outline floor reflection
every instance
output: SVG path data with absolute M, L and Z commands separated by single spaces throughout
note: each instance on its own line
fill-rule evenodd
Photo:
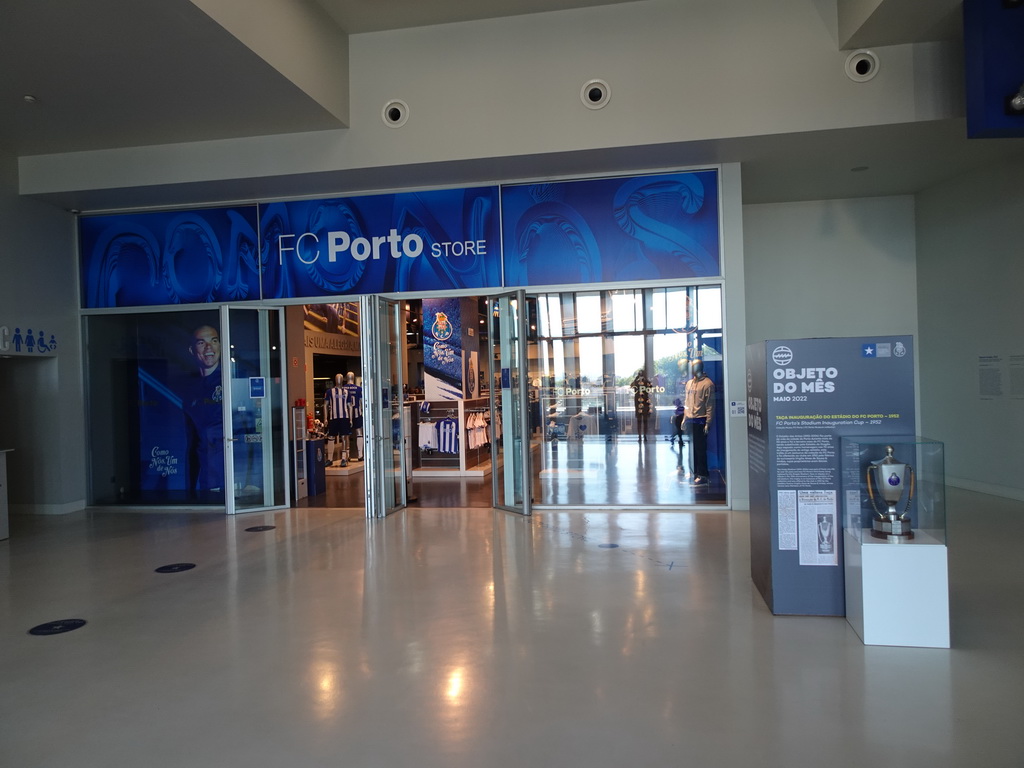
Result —
M 675 507 L 724 505 L 726 501 L 725 479 L 720 471 L 713 471 L 709 483 L 699 486 L 692 485 L 688 442 L 679 447 L 653 435 L 649 441 L 638 443 L 631 439 L 561 441 L 536 443 L 534 451 L 533 501 L 538 505 L 603 506 L 658 506 Z M 443 506 L 490 508 L 492 503 L 492 478 L 459 478 L 419 477 L 414 474 L 410 488 L 412 500 L 409 505 L 426 508 Z M 364 508 L 365 490 L 363 471 L 348 475 L 327 475 L 325 492 L 302 500 L 296 505 L 303 508 Z M 505 467 L 499 465 L 498 480 L 500 487 Z
M 842 618 L 772 617 L 750 583 L 748 517 L 741 511 L 543 511 L 529 519 L 492 510 L 457 508 L 414 509 L 368 523 L 360 511 L 301 509 L 231 518 L 181 514 L 78 514 L 56 519 L 13 519 L 11 539 L 0 547 L 0 611 L 4 765 L 363 765 L 472 766 L 573 765 L 818 765 L 851 768 L 872 764 L 941 766 L 1018 764 L 1022 749 L 1019 696 L 1024 687 L 1023 578 L 1014 558 L 1024 535 L 1024 510 L 1018 502 L 998 506 L 979 494 L 950 493 L 953 650 L 864 647 Z M 31 638 L 28 626 L 71 615 L 89 620 L 82 630 L 52 638 Z M 157 564 L 195 561 L 196 569 L 170 576 L 152 573 Z M 247 533 L 253 522 L 276 525 L 272 532 Z

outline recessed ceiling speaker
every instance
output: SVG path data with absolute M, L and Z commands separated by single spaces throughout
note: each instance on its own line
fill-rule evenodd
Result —
M 580 93 L 580 97 L 583 104 L 588 108 L 594 110 L 600 109 L 606 106 L 610 100 L 611 93 L 610 87 L 605 81 L 598 79 L 594 79 L 586 82 L 582 87 Z
M 398 128 L 402 126 L 407 122 L 409 114 L 409 106 L 403 101 L 398 99 L 394 99 L 387 102 L 382 109 L 381 117 L 385 125 L 392 128 Z
M 845 61 L 845 71 L 848 77 L 855 82 L 865 82 L 874 78 L 879 71 L 879 59 L 873 51 L 861 49 L 851 52 Z

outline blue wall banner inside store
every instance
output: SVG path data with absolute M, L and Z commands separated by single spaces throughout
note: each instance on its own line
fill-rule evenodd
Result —
M 423 329 L 424 385 L 426 400 L 457 400 L 463 398 L 463 360 L 461 298 L 446 299 L 423 299 Z
M 767 341 L 747 347 L 747 407 L 750 489 L 751 577 L 774 614 L 821 615 L 845 615 L 841 509 L 840 436 L 913 435 L 915 431 L 913 340 L 908 336 Z
M 260 216 L 264 298 L 285 298 L 497 287 L 501 282 L 497 187 L 482 187 L 260 204 Z
M 721 275 L 719 224 L 718 176 L 715 170 L 682 173 L 573 181 L 536 183 L 502 187 L 502 221 L 504 252 L 504 279 L 507 287 L 704 277 Z
M 257 210 L 254 206 L 82 217 L 80 221 L 80 237 L 82 304 L 84 308 L 145 306 L 255 300 L 260 298 L 257 227 Z

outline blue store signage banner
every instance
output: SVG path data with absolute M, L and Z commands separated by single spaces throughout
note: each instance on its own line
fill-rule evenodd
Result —
M 717 276 L 721 274 L 720 253 L 718 179 L 716 170 L 644 176 L 502 186 L 502 216 L 505 286 L 567 285 L 600 282 L 633 281 Z
M 235 207 L 83 217 L 80 223 L 82 307 L 91 308 L 192 304 L 387 293 L 416 292 L 707 277 L 721 275 L 718 171 L 708 171 L 520 185 L 405 192 L 369 196 L 280 202 Z
M 257 210 L 254 206 L 82 217 L 80 224 L 82 307 L 97 308 L 238 301 L 260 299 L 257 227 Z
M 285 298 L 497 287 L 501 282 L 497 187 L 407 192 L 360 197 L 274 203 L 260 205 L 264 298 Z

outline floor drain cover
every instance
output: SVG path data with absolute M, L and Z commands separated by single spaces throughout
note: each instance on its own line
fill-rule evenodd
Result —
M 272 530 L 277 526 L 269 525 L 252 526 L 244 530 L 250 532 L 262 532 Z
M 86 620 L 80 619 L 65 619 L 45 623 L 34 627 L 29 630 L 29 634 L 38 636 L 59 634 L 75 630 L 87 624 Z
M 175 573 L 190 570 L 197 566 L 193 563 L 175 563 L 156 568 L 154 572 L 161 573 Z
M 601 548 L 618 548 L 620 544 L 611 543 L 607 543 L 609 544 L 605 544 L 597 545 Z

